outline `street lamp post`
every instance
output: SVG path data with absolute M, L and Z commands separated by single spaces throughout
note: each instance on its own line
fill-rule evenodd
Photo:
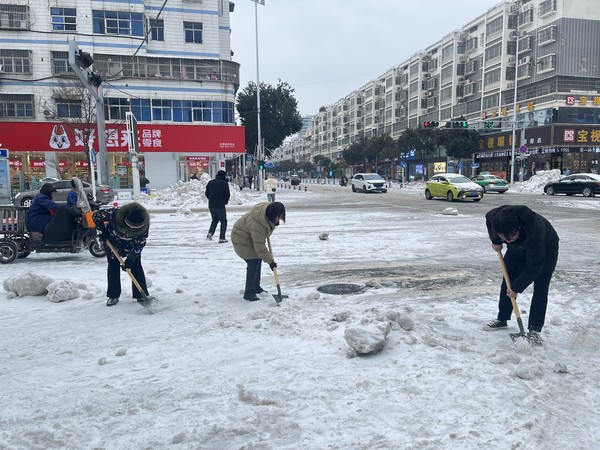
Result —
M 259 63 L 259 50 L 258 27 L 258 4 L 265 5 L 265 0 L 252 0 L 255 4 L 255 29 L 256 51 L 256 79 L 257 107 L 257 141 L 256 156 L 255 160 L 264 160 L 261 129 L 261 123 L 260 116 L 261 112 L 260 99 L 260 86 Z M 264 177 L 263 170 L 257 166 L 257 175 L 256 186 L 258 191 L 262 191 L 264 184 Z

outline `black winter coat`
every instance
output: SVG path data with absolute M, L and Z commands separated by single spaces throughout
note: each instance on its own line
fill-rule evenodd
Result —
M 205 191 L 205 195 L 209 201 L 208 205 L 209 209 L 225 209 L 225 205 L 227 205 L 230 198 L 230 193 L 229 184 L 225 176 L 218 173 L 215 178 L 207 183 Z
M 512 291 L 519 293 L 523 292 L 542 272 L 552 272 L 556 264 L 559 238 L 555 230 L 547 219 L 523 205 L 504 205 L 489 211 L 486 215 L 486 224 L 489 236 L 493 244 L 500 245 L 504 243 L 493 231 L 491 225 L 494 215 L 501 213 L 508 214 L 516 217 L 521 227 L 519 238 L 514 243 L 507 243 L 507 253 L 526 262 L 523 270 L 511 283 Z

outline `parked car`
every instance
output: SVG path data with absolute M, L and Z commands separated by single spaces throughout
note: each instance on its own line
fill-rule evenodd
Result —
M 483 188 L 463 175 L 448 173 L 434 175 L 426 183 L 425 195 L 426 199 L 430 200 L 435 197 L 444 197 L 450 202 L 456 199 L 460 200 L 465 199 L 471 199 L 476 202 L 482 200 L 484 193 Z
M 380 175 L 376 173 L 358 173 L 353 176 L 351 183 L 352 192 L 358 192 L 356 191 L 367 192 L 380 192 L 387 193 L 386 182 Z
M 71 180 L 56 180 L 52 181 L 48 181 L 58 190 L 53 195 L 52 199 L 58 203 L 66 202 L 67 196 L 71 189 Z M 112 188 L 105 185 L 96 185 L 96 190 L 97 202 L 101 204 L 107 204 L 113 201 L 114 195 Z M 26 191 L 22 191 L 16 194 L 13 201 L 14 205 L 19 206 L 30 206 L 34 196 L 40 191 L 38 190 L 28 190 Z M 82 180 L 82 184 L 89 200 L 92 200 L 92 185 Z
M 592 197 L 596 194 L 600 194 L 600 175 L 588 173 L 579 173 L 577 174 L 569 175 L 557 181 L 546 184 L 543 191 L 548 195 L 562 194 L 571 195 L 581 194 L 585 197 Z
M 292 176 L 291 174 L 290 181 L 292 186 L 300 185 L 300 183 L 301 181 L 299 176 L 295 174 L 293 174 Z
M 484 193 L 491 192 L 505 193 L 509 188 L 507 180 L 501 178 L 495 175 L 489 174 L 482 174 L 470 179 L 474 182 L 483 187 Z

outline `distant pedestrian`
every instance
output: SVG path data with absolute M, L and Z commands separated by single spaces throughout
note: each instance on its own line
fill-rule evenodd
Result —
M 256 295 L 266 291 L 260 286 L 261 274 L 261 262 L 267 263 L 272 270 L 277 267 L 272 255 L 266 244 L 267 239 L 281 222 L 285 222 L 285 206 L 279 202 L 268 202 L 258 204 L 236 221 L 232 230 L 231 237 L 234 249 L 237 255 L 247 262 L 245 289 L 243 298 L 248 301 L 256 301 L 260 299 Z
M 276 190 L 277 184 L 277 180 L 273 177 L 272 173 L 271 175 L 270 173 L 265 181 L 265 190 L 267 194 L 267 198 L 269 202 L 275 202 Z
M 200 179 L 198 177 L 198 172 L 196 171 L 190 178 L 190 180 L 196 180 Z
M 226 206 L 230 198 L 230 191 L 228 182 L 225 171 L 219 170 L 214 179 L 209 181 L 206 186 L 205 195 L 209 201 L 208 205 L 212 220 L 210 226 L 207 236 L 207 240 L 211 240 L 216 230 L 217 225 L 220 221 L 220 228 L 219 243 L 224 243 L 228 242 L 225 237 L 227 224 Z
M 554 228 L 547 219 L 523 205 L 504 205 L 489 211 L 486 215 L 486 223 L 493 250 L 501 251 L 504 243 L 508 247 L 504 258 L 512 289 L 507 288 L 506 280 L 502 282 L 499 299 L 497 319 L 493 320 L 483 328 L 488 331 L 506 328 L 513 311 L 512 303 L 509 298 L 516 298 L 518 293 L 522 292 L 533 282 L 533 292 L 528 323 L 530 334 L 540 333 L 544 325 L 548 299 L 549 285 L 557 263 L 559 247 L 559 238 Z
M 146 244 L 146 240 L 148 236 L 150 220 L 149 214 L 143 206 L 135 201 L 119 208 L 103 209 L 95 211 L 92 216 L 97 229 L 100 233 L 108 261 L 107 276 L 108 283 L 107 294 L 108 299 L 106 305 L 110 307 L 116 305 L 119 301 L 121 290 L 120 270 L 130 269 L 132 274 L 144 292 L 141 292 L 132 280 L 132 297 L 139 302 L 144 301 L 149 296 L 144 272 L 141 261 L 141 253 Z M 107 244 L 107 240 L 110 242 L 124 261 L 123 268 L 113 252 Z
M 239 176 L 238 177 L 238 184 L 240 191 L 242 191 L 245 185 L 245 177 L 241 175 Z

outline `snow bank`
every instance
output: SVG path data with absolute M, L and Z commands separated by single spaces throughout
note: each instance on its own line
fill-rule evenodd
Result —
M 34 296 L 39 295 L 43 295 L 47 293 L 47 288 L 54 280 L 46 276 L 35 274 L 32 272 L 27 272 L 25 273 L 19 274 L 6 278 L 3 283 L 4 290 L 16 296 L 22 297 L 30 295 Z
M 550 170 L 540 170 L 528 180 L 523 182 L 515 182 L 513 187 L 508 192 L 542 193 L 545 185 L 551 182 L 559 180 L 564 177 L 557 168 Z

